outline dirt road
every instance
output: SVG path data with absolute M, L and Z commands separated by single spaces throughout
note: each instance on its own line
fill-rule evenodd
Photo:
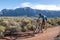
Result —
M 35 37 L 24 39 L 20 39 L 23 40 L 53 40 L 55 36 L 56 37 L 59 33 L 60 31 L 60 27 L 56 27 L 52 28 L 48 28 L 44 33 L 36 34 Z M 19 40 L 19 39 L 20 38 L 16 39 Z
M 54 40 L 54 36 L 55 37 L 59 34 L 60 30 L 60 27 L 58 25 L 57 27 L 49 28 L 47 30 L 42 33 L 37 34 L 33 37 L 27 38 L 20 38 L 20 37 L 15 40 Z M 0 39 L 0 40 L 4 40 L 2 39 Z M 6 40 L 8 40 L 7 38 Z M 10 39 L 9 38 L 9 40 L 10 40 Z

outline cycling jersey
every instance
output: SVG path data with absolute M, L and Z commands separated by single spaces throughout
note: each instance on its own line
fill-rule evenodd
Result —
M 42 18 L 43 20 L 47 20 L 47 17 L 44 15 L 43 15 L 38 18 Z

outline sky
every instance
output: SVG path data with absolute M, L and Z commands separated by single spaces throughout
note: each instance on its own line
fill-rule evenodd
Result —
M 47 10 L 60 10 L 60 0 L 0 0 L 0 10 L 5 9 L 14 9 L 24 7 L 30 7 L 34 9 Z

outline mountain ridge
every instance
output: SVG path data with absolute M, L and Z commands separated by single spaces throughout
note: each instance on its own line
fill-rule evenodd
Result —
M 13 10 L 14 9 L 4 9 L 0 11 L 0 16 L 21 16 L 34 17 L 38 17 L 38 14 L 41 13 L 47 16 L 48 17 L 60 17 L 60 11 L 56 11 L 48 10 L 43 10 L 33 9 L 29 7 L 25 7 L 23 8 L 17 8 Z

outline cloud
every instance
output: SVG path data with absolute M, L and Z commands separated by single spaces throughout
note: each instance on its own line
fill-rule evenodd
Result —
M 21 3 L 20 6 L 17 6 L 12 9 L 20 8 L 21 6 L 21 8 L 24 7 L 31 7 L 32 5 L 32 4 L 28 2 L 23 2 L 25 3 Z
M 38 4 L 34 4 L 27 2 L 22 3 L 20 6 L 23 7 L 30 7 L 34 9 L 46 10 L 60 10 L 60 6 L 52 5 L 48 5 Z
M 23 3 L 22 2 L 21 7 L 31 7 L 33 5 L 31 3 L 27 2 Z
M 60 10 L 60 6 L 52 5 L 44 5 L 38 4 L 40 5 L 35 5 L 31 8 L 36 9 L 47 10 Z

